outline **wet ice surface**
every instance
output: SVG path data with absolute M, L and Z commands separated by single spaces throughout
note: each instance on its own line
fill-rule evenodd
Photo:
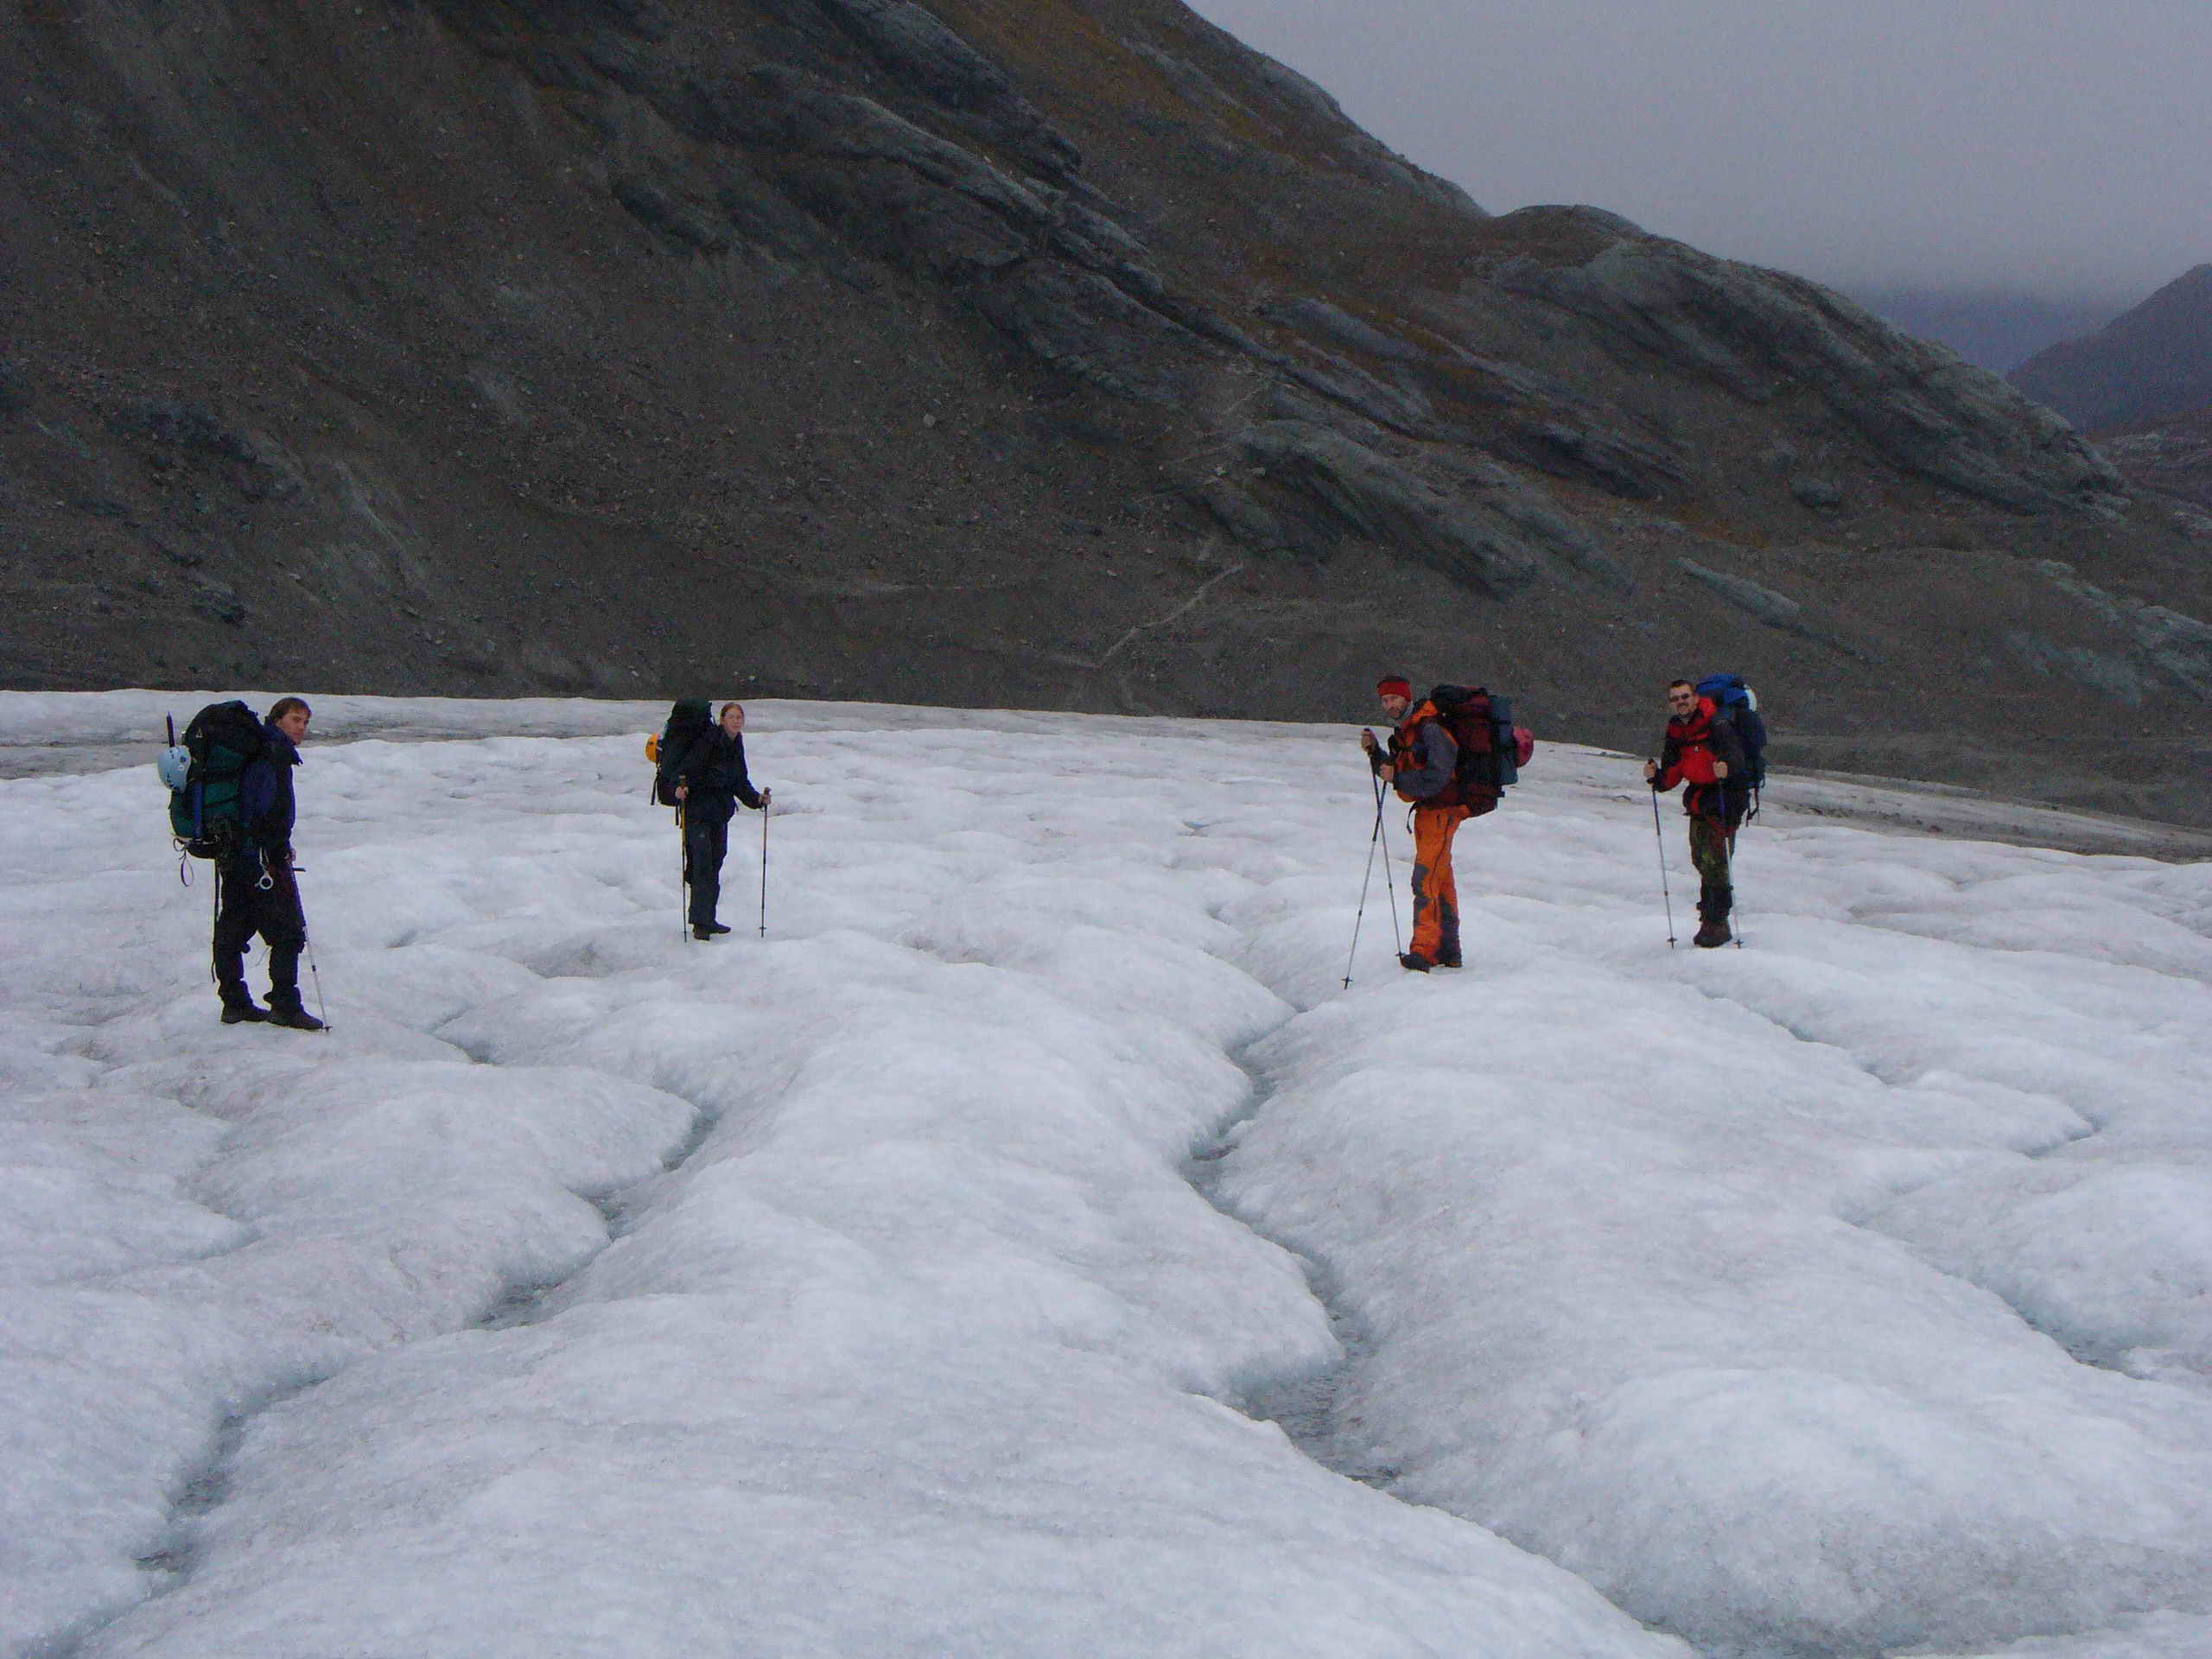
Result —
M 178 887 L 151 767 L 0 784 L 0 906 L 13 959 L 0 1011 L 0 1378 L 10 1478 L 0 1489 L 0 1652 L 236 1656 L 641 1654 L 2024 1655 L 2157 1659 L 2212 1653 L 2212 868 L 1869 833 L 1774 809 L 1744 846 L 1744 951 L 1668 950 L 1649 800 L 1624 760 L 1546 747 L 1507 806 L 1461 838 L 1467 971 L 1403 976 L 1372 895 L 1349 991 L 1341 983 L 1374 805 L 1346 729 L 755 703 L 747 752 L 772 786 L 768 939 L 756 937 L 760 818 L 734 823 L 721 943 L 683 940 L 669 816 L 646 804 L 640 741 L 657 706 L 317 699 L 317 725 L 360 740 L 306 751 L 299 857 L 332 1033 L 219 1027 L 204 968 L 207 887 Z M 0 737 L 124 735 L 161 698 L 0 698 Z M 1665 823 L 1678 916 L 1693 886 L 1671 803 Z

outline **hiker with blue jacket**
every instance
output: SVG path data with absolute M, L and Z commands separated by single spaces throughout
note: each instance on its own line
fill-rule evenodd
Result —
M 1734 722 L 1722 715 L 1714 700 L 1686 680 L 1675 680 L 1668 689 L 1669 716 L 1659 761 L 1646 761 L 1643 775 L 1655 792 L 1666 792 L 1683 784 L 1690 852 L 1700 878 L 1700 928 L 1692 943 L 1705 949 L 1726 944 L 1733 936 L 1728 920 L 1732 906 L 1732 858 L 1735 837 L 1750 805 L 1754 772 Z
M 236 850 L 216 861 L 218 895 L 213 944 L 213 970 L 222 1003 L 222 1023 L 265 1022 L 302 1031 L 321 1030 L 324 1023 L 305 1010 L 298 988 L 298 963 L 308 934 L 293 868 L 292 837 L 297 812 L 291 771 L 302 763 L 298 747 L 306 739 L 312 711 L 303 699 L 289 696 L 276 702 L 263 726 L 263 749 L 239 774 L 239 810 L 245 838 Z M 265 1008 L 256 1004 L 245 981 L 244 953 L 257 935 L 268 944 L 270 983 Z
M 685 871 L 690 895 L 690 921 L 696 938 L 707 942 L 732 931 L 717 919 L 721 870 L 727 854 L 728 825 L 740 801 L 752 810 L 765 810 L 772 797 L 769 790 L 755 791 L 749 780 L 742 738 L 746 711 L 734 701 L 722 705 L 717 723 L 698 735 L 669 770 L 677 781 L 673 792 L 682 809 L 685 846 Z

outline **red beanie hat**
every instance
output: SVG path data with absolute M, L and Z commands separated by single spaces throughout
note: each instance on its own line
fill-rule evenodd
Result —
M 1411 701 L 1413 690 L 1410 682 L 1403 677 L 1392 676 L 1382 678 L 1377 682 L 1376 690 L 1377 695 L 1382 696 L 1397 696 Z

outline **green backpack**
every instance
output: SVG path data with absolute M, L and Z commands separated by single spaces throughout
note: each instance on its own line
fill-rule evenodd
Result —
M 170 785 L 169 818 L 172 835 L 182 850 L 194 857 L 220 861 L 247 851 L 248 835 L 243 815 L 242 781 L 245 770 L 265 751 L 266 744 L 262 718 L 243 701 L 229 701 L 204 707 L 188 725 L 182 742 L 166 752 L 159 766 L 164 782 Z

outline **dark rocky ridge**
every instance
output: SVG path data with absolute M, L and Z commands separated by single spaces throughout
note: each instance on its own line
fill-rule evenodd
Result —
M 2044 409 L 1811 283 L 1711 258 L 1590 208 L 1531 209 L 1495 219 L 1350 126 L 1320 91 L 1165 0 L 375 0 L 336 8 L 270 0 L 9 1 L 22 19 L 0 35 L 0 164 L 7 229 L 0 254 L 0 574 L 10 609 L 0 683 L 18 687 L 270 683 L 363 691 L 671 694 L 705 687 L 901 700 L 1294 717 L 1362 716 L 1376 671 L 1482 674 L 1556 734 L 1647 747 L 1657 683 L 1688 666 L 1738 666 L 1766 693 L 1782 760 L 1972 783 L 2024 795 L 2200 823 L 2209 696 L 2189 626 L 2212 609 L 2203 550 Z

